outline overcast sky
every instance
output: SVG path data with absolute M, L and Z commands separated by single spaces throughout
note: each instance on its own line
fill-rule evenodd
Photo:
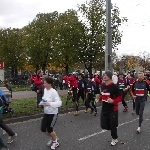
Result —
M 132 54 L 136 55 L 143 51 L 145 51 L 150 52 L 149 47 L 150 49 L 150 41 L 149 43 L 150 36 L 150 32 L 149 28 L 150 22 L 150 0 L 112 0 L 112 3 L 117 3 L 115 4 L 119 7 L 121 14 L 121 16 L 125 16 L 129 19 L 128 23 L 122 25 L 121 29 L 123 32 L 122 44 L 118 46 L 119 50 L 117 51 L 118 55 L 125 54 Z M 21 28 L 26 25 L 34 19 L 37 13 L 44 13 L 56 11 L 61 12 L 63 12 L 68 9 L 75 8 L 76 8 L 77 4 L 81 4 L 85 2 L 87 0 L 0 0 L 0 26 L 3 27 L 8 27 Z

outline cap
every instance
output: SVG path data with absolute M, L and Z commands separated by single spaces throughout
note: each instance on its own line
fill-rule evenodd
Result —
M 110 71 L 106 71 L 105 73 L 111 80 L 112 78 L 112 72 Z
M 77 74 L 75 73 L 77 72 L 72 72 L 73 75 Z

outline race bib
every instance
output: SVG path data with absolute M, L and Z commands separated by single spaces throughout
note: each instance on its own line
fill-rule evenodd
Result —
M 119 87 L 119 89 L 123 90 L 124 88 L 125 90 L 125 85 L 124 84 L 120 84 Z
M 87 93 L 91 93 L 91 88 L 87 88 Z
M 136 96 L 144 96 L 144 89 L 136 89 L 135 92 Z
M 106 93 L 102 92 L 102 101 L 109 102 L 107 101 L 110 97 L 110 93 Z

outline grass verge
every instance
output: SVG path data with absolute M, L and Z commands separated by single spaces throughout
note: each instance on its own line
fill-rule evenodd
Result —
M 28 98 L 28 99 L 12 100 L 10 104 L 10 107 L 13 108 L 14 112 L 14 114 L 13 115 L 7 114 L 3 114 L 3 118 L 6 119 L 4 118 L 18 117 L 25 116 L 29 116 L 41 113 L 43 112 L 43 108 L 37 108 L 36 105 L 36 98 Z M 68 103 L 67 107 L 66 105 L 66 95 L 62 95 L 64 96 L 60 96 L 62 101 L 62 105 L 59 109 L 61 110 L 65 110 L 69 108 L 73 108 L 74 106 L 73 102 L 71 101 L 73 100 L 69 100 Z M 83 105 L 83 102 L 81 101 L 80 100 L 80 105 L 84 106 Z
M 41 113 L 43 113 L 43 108 L 37 108 L 36 105 L 36 98 L 28 98 L 28 99 L 12 100 L 10 104 L 10 107 L 13 108 L 14 112 L 14 114 L 13 115 L 7 114 L 3 114 L 3 118 L 5 119 L 8 118 L 12 118 L 24 116 L 29 116 Z M 67 107 L 66 105 L 66 95 L 64 95 L 60 96 L 60 97 L 62 101 L 62 106 L 58 109 L 62 110 L 66 110 L 70 108 L 73 108 L 74 106 L 74 104 L 71 99 L 70 101 L 69 99 Z M 131 96 L 127 94 L 125 100 L 127 100 L 132 99 L 129 97 Z M 84 104 L 82 100 L 78 101 L 80 102 L 80 106 L 84 106 Z

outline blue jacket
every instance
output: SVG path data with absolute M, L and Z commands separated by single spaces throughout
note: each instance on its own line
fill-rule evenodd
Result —
M 8 103 L 8 100 L 6 96 L 5 95 L 1 89 L 0 92 L 0 114 L 4 113 L 3 112 L 3 106 L 7 101 Z

